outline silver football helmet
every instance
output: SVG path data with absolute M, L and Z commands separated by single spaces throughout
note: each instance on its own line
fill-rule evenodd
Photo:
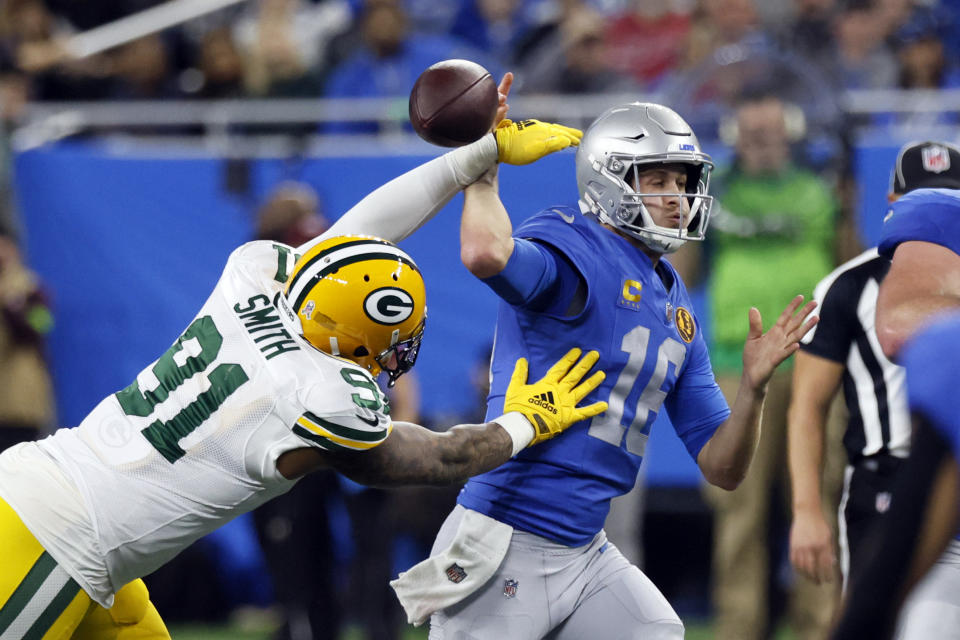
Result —
M 602 221 L 639 240 L 655 251 L 666 254 L 675 251 L 688 240 L 703 240 L 708 223 L 713 199 L 708 193 L 710 175 L 714 166 L 709 156 L 701 151 L 698 140 L 687 123 L 671 109 L 658 104 L 637 102 L 613 107 L 599 116 L 586 130 L 576 154 L 576 175 L 582 208 L 593 212 Z M 662 164 L 681 164 L 689 166 L 686 192 L 681 194 L 641 193 L 634 190 L 638 172 Z M 678 229 L 656 225 L 643 202 L 643 197 L 674 195 L 686 198 L 690 209 L 687 224 Z

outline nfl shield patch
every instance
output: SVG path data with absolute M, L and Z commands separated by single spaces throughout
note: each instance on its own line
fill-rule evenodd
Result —
M 513 598 L 516 596 L 518 589 L 518 580 L 512 579 L 506 579 L 504 582 L 503 593 L 504 597 L 509 598 Z
M 883 491 L 876 494 L 875 501 L 875 508 L 878 513 L 884 513 L 888 511 L 891 504 L 892 496 L 890 492 Z
M 458 564 L 455 563 L 446 568 L 445 572 L 448 579 L 454 583 L 461 583 L 467 576 L 467 572 Z
M 936 145 L 930 145 L 921 149 L 922 165 L 925 170 L 932 173 L 941 173 L 950 169 L 951 165 L 949 151 L 942 146 Z

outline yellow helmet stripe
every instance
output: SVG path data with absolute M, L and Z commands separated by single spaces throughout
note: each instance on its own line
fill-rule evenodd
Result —
M 295 313 L 299 312 L 307 297 L 315 284 L 328 274 L 353 263 L 374 260 L 384 260 L 402 263 L 417 271 L 417 267 L 407 254 L 398 248 L 388 244 L 370 247 L 371 242 L 346 243 L 312 258 L 297 270 L 290 282 L 286 295 Z

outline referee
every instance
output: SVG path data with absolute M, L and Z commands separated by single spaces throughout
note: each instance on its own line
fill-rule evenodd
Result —
M 789 463 L 793 496 L 793 521 L 790 537 L 790 560 L 797 570 L 818 582 L 832 579 L 836 564 L 835 547 L 821 504 L 821 472 L 826 415 L 831 401 L 842 382 L 849 420 L 843 441 L 848 459 L 839 516 L 840 569 L 845 580 L 863 561 L 863 544 L 867 531 L 879 521 L 890 507 L 893 478 L 908 453 L 911 430 L 904 371 L 885 357 L 876 336 L 874 319 L 879 286 L 891 263 L 872 248 L 837 268 L 817 285 L 813 296 L 819 303 L 820 322 L 804 339 L 795 361 L 792 399 L 788 416 Z M 960 188 L 960 150 L 945 143 L 927 141 L 907 144 L 899 150 L 891 180 L 889 202 L 917 188 Z M 909 607 L 924 595 L 920 589 L 904 609 L 900 624 L 909 623 Z M 903 632 L 898 637 L 903 640 L 924 637 Z M 955 541 L 947 553 L 960 553 L 960 544 Z

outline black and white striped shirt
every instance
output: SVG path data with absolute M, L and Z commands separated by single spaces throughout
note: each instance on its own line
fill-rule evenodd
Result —
M 837 268 L 817 285 L 813 295 L 819 304 L 820 322 L 803 339 L 801 347 L 804 351 L 845 365 L 843 384 L 845 399 L 850 414 L 848 426 L 843 440 L 850 462 L 854 463 L 863 457 L 881 453 L 902 457 L 907 456 L 911 429 L 904 370 L 884 357 L 875 331 L 875 315 L 879 284 L 889 269 L 890 262 L 873 248 Z

